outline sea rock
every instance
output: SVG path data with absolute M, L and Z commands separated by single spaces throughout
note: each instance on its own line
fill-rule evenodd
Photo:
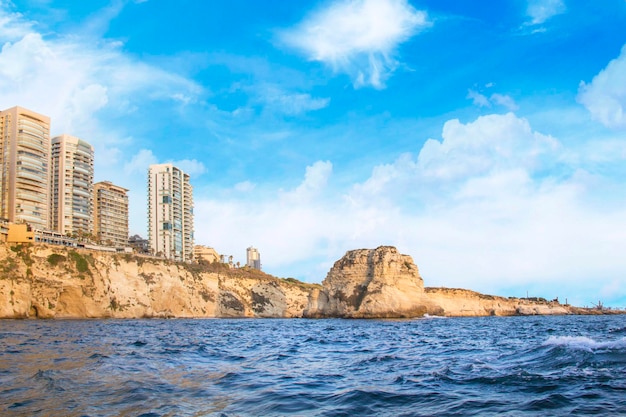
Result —
M 382 246 L 375 249 L 363 249 L 348 251 L 346 255 L 336 262 L 322 283 L 323 288 L 320 293 L 311 294 L 310 303 L 305 315 L 309 317 L 388 318 L 411 317 L 421 316 L 427 311 L 423 304 L 424 292 L 424 284 L 417 267 L 410 256 L 400 254 L 395 247 Z

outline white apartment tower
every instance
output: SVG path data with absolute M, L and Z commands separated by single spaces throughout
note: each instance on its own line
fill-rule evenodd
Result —
M 247 261 L 246 265 L 251 268 L 258 269 L 256 270 L 261 270 L 261 266 L 260 255 L 259 250 L 253 247 L 248 247 L 247 250 Z
M 94 234 L 100 243 L 117 247 L 125 247 L 129 245 L 128 241 L 129 239 L 128 215 L 129 205 L 127 193 L 128 189 L 115 185 L 108 181 L 105 181 L 94 184 Z
M 17 106 L 0 112 L 0 217 L 5 218 L 12 222 L 24 222 L 35 228 L 44 229 L 49 227 L 50 214 L 49 209 L 49 198 L 50 118 Z
M 170 163 L 150 165 L 148 172 L 148 238 L 150 245 L 150 249 L 153 254 L 177 261 L 192 261 L 194 244 L 193 213 L 193 202 L 192 187 L 189 181 L 189 175 Z
M 93 235 L 93 203 L 94 149 L 90 144 L 78 138 L 64 134 L 52 139 L 51 162 L 51 207 L 52 211 L 51 228 L 66 235 Z

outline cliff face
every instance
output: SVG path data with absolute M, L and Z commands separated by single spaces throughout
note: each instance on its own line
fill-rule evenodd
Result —
M 185 317 L 315 317 L 386 318 L 421 317 L 425 314 L 447 316 L 523 315 L 584 313 L 584 311 L 555 303 L 490 296 L 466 290 L 438 288 L 425 288 L 417 267 L 410 256 L 400 254 L 393 246 L 350 251 L 332 267 L 322 285 L 305 284 L 291 279 L 279 279 L 257 271 L 219 270 L 212 272 L 198 266 L 121 254 L 113 254 L 44 246 L 0 245 L 0 318 L 96 318 Z
M 309 286 L 267 277 L 254 279 L 201 271 L 189 265 L 133 256 L 42 246 L 0 246 L 0 318 L 96 318 L 175 317 L 300 317 L 308 301 Z

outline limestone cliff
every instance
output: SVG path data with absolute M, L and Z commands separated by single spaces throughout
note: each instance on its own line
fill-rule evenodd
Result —
M 400 254 L 395 247 L 384 246 L 374 249 L 352 250 L 336 262 L 321 285 L 303 283 L 293 279 L 279 279 L 255 270 L 238 269 L 230 270 L 224 264 L 194 265 L 126 254 L 115 254 L 41 245 L 0 245 L 0 318 L 106 318 L 175 317 L 332 317 L 359 318 L 398 318 L 421 317 L 425 315 L 464 316 L 558 314 L 587 314 L 597 312 L 562 305 L 557 302 L 488 296 L 467 290 L 439 288 L 425 288 L 417 267 L 410 256 Z
M 300 317 L 308 301 L 311 285 L 271 277 L 258 271 L 251 273 L 241 270 L 236 272 L 224 271 L 210 272 L 198 266 L 130 255 L 105 253 L 41 245 L 0 245 L 0 318 L 95 318 L 174 317 Z
M 410 256 L 400 254 L 395 247 L 383 246 L 372 250 L 364 249 L 349 251 L 343 258 L 336 262 L 323 282 L 323 288 L 311 294 L 309 308 L 303 313 L 309 317 L 391 318 L 420 317 L 425 314 L 447 316 L 525 315 L 544 314 L 569 314 L 571 309 L 560 304 L 539 300 L 534 301 L 485 295 L 467 290 L 436 288 L 425 288 L 417 267 Z

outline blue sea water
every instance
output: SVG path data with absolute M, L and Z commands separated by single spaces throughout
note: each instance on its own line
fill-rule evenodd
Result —
M 385 320 L 226 319 L 192 320 L 67 320 L 0 321 L 0 416 L 224 416 L 492 416 L 626 415 L 626 316 L 563 316 L 551 317 L 429 318 L 399 321 Z

